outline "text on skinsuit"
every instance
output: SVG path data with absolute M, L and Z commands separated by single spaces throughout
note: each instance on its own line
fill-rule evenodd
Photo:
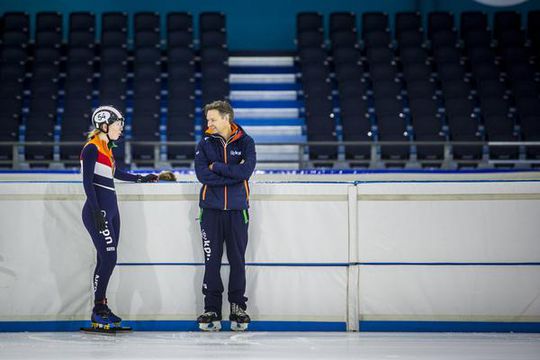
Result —
M 94 293 L 96 292 L 98 285 L 99 279 L 99 275 L 96 274 L 94 279 L 93 288 Z
M 203 250 L 205 254 L 206 261 L 208 261 L 210 259 L 211 255 L 211 251 L 210 242 L 207 238 L 206 232 L 203 228 L 201 231 L 201 234 L 203 242 Z
M 113 240 L 111 236 L 110 231 L 108 228 L 108 222 L 106 219 L 105 223 L 106 229 L 102 231 L 98 232 L 102 235 L 103 235 L 106 242 L 106 244 L 110 244 L 114 241 Z M 105 210 L 101 210 L 101 211 L 105 218 L 106 216 L 106 212 Z M 107 251 L 115 251 L 113 250 L 109 250 L 109 248 L 107 248 Z

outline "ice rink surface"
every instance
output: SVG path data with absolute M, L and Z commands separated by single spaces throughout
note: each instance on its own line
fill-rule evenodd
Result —
M 527 359 L 540 360 L 540 334 L 445 333 L 355 333 L 333 332 L 254 332 L 238 333 L 225 332 L 217 333 L 183 332 L 138 332 L 113 336 L 88 334 L 73 332 L 39 333 L 0 333 L 0 359 L 137 359 L 185 359 L 196 358 L 219 359 L 388 359 L 423 360 L 427 359 L 522 360 Z

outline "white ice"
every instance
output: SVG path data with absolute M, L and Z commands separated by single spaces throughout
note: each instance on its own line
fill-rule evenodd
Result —
M 195 358 L 218 359 L 374 359 L 422 360 L 429 359 L 445 360 L 449 359 L 494 360 L 540 360 L 540 334 L 502 334 L 410 333 L 391 333 L 259 332 L 233 333 L 229 332 L 213 333 L 187 332 L 138 332 L 113 336 L 87 334 L 75 332 L 58 332 L 54 333 L 0 333 L 0 359 L 108 359 L 186 359 Z

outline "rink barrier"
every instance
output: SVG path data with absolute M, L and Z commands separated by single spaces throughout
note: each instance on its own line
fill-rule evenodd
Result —
M 249 328 L 250 331 L 322 331 L 327 332 L 346 331 L 346 322 L 320 322 L 298 321 L 252 321 Z M 0 332 L 42 332 L 65 331 L 78 331 L 84 327 L 90 327 L 90 321 L 0 321 Z M 132 321 L 128 320 L 123 322 L 124 326 L 132 327 L 134 331 L 199 331 L 197 322 L 192 320 L 150 321 Z M 222 323 L 222 331 L 230 331 L 230 321 L 224 320 Z
M 463 322 L 441 321 L 359 321 L 359 327 L 361 332 L 503 332 L 526 333 L 540 333 L 540 323 L 498 322 Z M 63 331 L 77 331 L 81 328 L 90 326 L 90 321 L 9 321 L 0 323 L 0 332 L 40 332 Z M 347 325 L 343 322 L 314 322 L 270 321 L 253 321 L 250 325 L 250 331 L 345 331 Z M 135 331 L 197 331 L 198 327 L 196 321 L 124 321 L 125 326 L 130 326 Z M 229 321 L 222 321 L 222 331 L 229 331 L 230 327 Z
M 523 256 L 530 256 L 522 261 L 517 261 L 519 257 L 513 258 L 517 254 L 509 254 L 508 261 L 491 261 L 492 253 L 479 254 L 486 257 L 483 261 L 457 261 L 453 258 L 446 261 L 418 261 L 417 255 L 432 257 L 437 254 L 413 244 L 402 248 L 392 248 L 396 245 L 374 242 L 371 237 L 381 235 L 377 233 L 362 234 L 360 245 L 357 240 L 350 241 L 360 236 L 357 232 L 356 224 L 360 203 L 367 201 L 373 201 L 381 206 L 390 205 L 385 211 L 394 211 L 396 206 L 407 201 L 419 201 L 423 203 L 452 200 L 454 196 L 463 201 L 473 201 L 480 202 L 488 200 L 488 207 L 498 206 L 498 202 L 506 204 L 517 200 L 522 207 L 527 202 L 532 207 L 540 197 L 538 189 L 530 193 L 515 191 L 496 193 L 482 190 L 480 194 L 457 192 L 453 194 L 427 194 L 421 190 L 430 184 L 446 185 L 461 184 L 465 185 L 470 184 L 482 183 L 486 186 L 495 185 L 500 185 L 503 191 L 505 184 L 511 187 L 519 187 L 525 184 L 536 185 L 539 181 L 498 181 L 494 180 L 482 181 L 383 181 L 375 183 L 391 186 L 419 186 L 420 192 L 412 195 L 409 190 L 404 189 L 405 194 L 368 194 L 358 193 L 360 188 L 364 185 L 374 185 L 374 182 L 358 182 L 341 184 L 348 187 L 346 194 L 319 194 L 314 197 L 326 203 L 325 199 L 331 201 L 348 202 L 348 216 L 343 216 L 348 224 L 348 241 L 345 261 L 335 261 L 335 254 L 331 256 L 326 252 L 322 252 L 328 259 L 324 261 L 308 261 L 301 252 L 294 252 L 294 261 L 277 261 L 272 257 L 276 248 L 269 248 L 261 253 L 251 253 L 251 255 L 264 256 L 271 255 L 266 259 L 255 259 L 258 261 L 248 261 L 248 267 L 259 269 L 274 268 L 292 275 L 303 268 L 310 269 L 329 268 L 342 269 L 347 272 L 346 280 L 346 321 L 265 321 L 254 319 L 252 330 L 271 331 L 293 330 L 304 331 L 340 331 L 344 330 L 377 331 L 509 331 L 538 332 L 540 322 L 520 321 L 511 321 L 512 314 L 505 315 L 510 321 L 493 321 L 492 316 L 485 316 L 486 321 L 466 321 L 467 314 L 461 315 L 465 321 L 446 321 L 435 313 L 431 316 L 437 321 L 399 321 L 400 315 L 395 316 L 396 319 L 380 320 L 370 320 L 378 314 L 392 314 L 389 312 L 370 310 L 366 312 L 359 311 L 356 307 L 356 303 L 364 304 L 363 297 L 372 295 L 362 292 L 358 284 L 358 278 L 363 272 L 362 268 L 390 268 L 394 267 L 405 269 L 417 267 L 443 268 L 450 267 L 454 269 L 469 268 L 473 266 L 501 268 L 503 269 L 536 268 L 540 265 L 535 247 L 531 247 L 530 243 L 521 244 Z M 0 321 L 0 331 L 39 331 L 70 330 L 75 329 L 88 322 L 74 320 L 70 321 Z M 136 320 L 125 322 L 131 324 L 138 330 L 193 330 L 194 322 L 190 320 Z M 193 268 L 199 272 L 203 265 L 202 261 L 150 261 L 146 262 L 128 261 L 119 261 L 120 269 L 135 269 L 146 266 L 150 266 L 163 269 L 178 266 L 185 268 Z M 119 198 L 124 205 L 147 199 L 144 203 L 150 203 L 164 197 L 146 192 L 141 196 L 135 194 L 142 185 L 130 185 L 122 188 L 134 194 L 120 194 Z M 290 198 L 281 194 L 269 194 L 261 195 L 256 193 L 253 199 L 256 199 L 254 212 L 257 213 L 258 202 L 274 197 L 278 201 L 270 201 L 276 203 L 287 200 L 297 203 L 302 203 L 302 196 L 297 195 Z M 315 233 L 303 232 L 307 239 L 291 239 L 306 245 L 308 240 L 317 244 L 324 245 L 325 236 Z M 0 200 L 12 201 L 17 200 L 24 200 L 25 193 L 16 194 L 2 193 L 0 187 Z M 197 198 L 192 195 L 171 196 L 171 198 L 185 203 Z M 50 200 L 63 200 L 63 194 L 56 194 L 54 192 L 44 197 Z M 4 209 L 3 219 L 7 219 L 12 212 L 16 215 L 16 209 Z M 454 254 L 443 253 L 449 257 L 454 256 L 471 257 L 470 253 L 464 252 Z M 394 261 L 385 257 L 397 253 L 401 254 L 400 261 Z M 39 194 L 34 193 L 25 200 L 30 201 L 40 200 Z M 368 245 L 379 244 L 374 248 L 365 250 L 365 239 L 369 239 Z M 523 316 L 521 320 L 540 315 L 536 309 L 531 315 Z M 280 188 L 294 186 L 290 183 L 271 184 L 280 186 Z M 80 182 L 59 182 L 52 185 L 73 184 L 80 184 Z M 291 240 L 277 238 L 273 240 L 285 244 Z M 389 252 L 376 253 L 388 247 L 393 250 Z M 329 306 L 321 297 L 321 308 Z M 70 194 L 78 201 L 83 198 L 76 194 Z M 386 299 L 391 307 L 394 299 L 390 297 Z M 497 244 L 502 238 L 495 238 L 492 243 Z M 432 298 L 432 304 L 437 305 L 437 298 Z M 41 185 L 42 181 L 26 185 Z M 65 204 L 75 199 L 65 198 Z M 516 319 L 521 316 L 519 311 L 514 315 Z M 508 279 L 502 281 L 502 285 L 508 284 Z M 324 288 L 328 283 L 323 282 L 320 287 Z M 332 182 L 324 184 L 333 185 L 340 184 Z M 198 255 L 198 243 L 194 248 Z M 418 283 L 419 289 L 422 289 L 423 283 Z M 0 285 L 0 301 L 2 298 L 2 290 Z M 255 241 L 256 237 L 251 236 L 250 241 Z M 267 263 L 261 260 L 268 261 L 270 258 L 273 262 Z M 126 217 L 122 209 L 123 221 Z M 5 264 L 0 261 L 0 269 Z M 170 188 L 167 183 L 163 188 Z M 448 273 L 449 280 L 453 274 Z M 190 254 L 192 249 L 188 249 L 187 253 Z M 425 301 L 425 298 L 419 298 L 420 301 Z M 65 215 L 74 216 L 70 212 Z M 111 286 L 116 289 L 118 284 Z M 344 241 L 341 236 L 338 241 Z M 289 272 L 288 267 L 294 268 Z M 150 186 L 144 190 L 151 190 Z M 308 200 L 308 207 L 312 205 Z M 343 281 L 342 274 L 339 281 Z M 409 250 L 409 255 L 404 254 Z M 224 263 L 226 269 L 228 263 Z M 127 218 L 129 222 L 129 211 Z
M 359 324 L 360 331 L 365 332 L 504 332 L 527 333 L 536 333 L 540 332 L 540 323 L 536 322 L 481 322 L 459 321 L 360 321 Z

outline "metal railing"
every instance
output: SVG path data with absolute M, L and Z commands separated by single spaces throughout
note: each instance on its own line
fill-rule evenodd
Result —
M 273 146 L 299 146 L 296 158 L 288 160 L 261 160 L 257 163 L 297 163 L 299 169 L 321 166 L 335 166 L 346 167 L 360 165 L 377 168 L 386 166 L 390 164 L 401 164 L 407 167 L 421 167 L 425 164 L 436 164 L 444 168 L 453 168 L 457 163 L 486 167 L 509 164 L 520 167 L 529 167 L 535 164 L 540 164 L 540 159 L 527 159 L 525 155 L 527 147 L 540 146 L 540 141 L 513 141 L 509 142 L 495 141 L 356 141 L 334 141 L 329 142 L 315 141 L 311 142 L 257 142 L 256 145 Z M 79 160 L 62 159 L 60 149 L 66 146 L 83 146 L 82 142 L 75 141 L 55 142 L 48 142 L 33 141 L 29 142 L 0 142 L 0 146 L 12 146 L 12 156 L 10 160 L 0 160 L 0 164 L 11 164 L 12 169 L 19 169 L 27 167 L 33 164 L 46 164 L 50 167 L 62 168 L 66 165 L 76 164 Z M 151 141 L 135 141 L 125 140 L 124 157 L 126 164 L 135 164 L 149 165 L 155 168 L 170 166 L 175 163 L 191 163 L 192 159 L 166 159 L 166 153 L 161 152 L 164 147 L 189 147 L 194 150 L 197 143 L 193 141 L 169 141 L 165 142 Z M 346 159 L 342 156 L 336 159 L 309 159 L 309 146 L 342 148 L 360 146 L 370 146 L 370 156 L 362 159 Z M 477 159 L 454 159 L 452 151 L 453 146 L 462 146 L 481 147 L 482 158 Z M 51 147 L 55 148 L 53 159 L 25 159 L 23 154 L 26 147 Z M 519 147 L 519 157 L 515 159 L 490 159 L 487 149 L 492 149 L 497 147 Z M 402 159 L 385 159 L 381 157 L 381 148 L 386 146 L 401 146 L 409 148 L 409 157 Z M 419 146 L 426 146 L 443 147 L 443 157 L 436 159 L 418 159 L 415 149 Z M 153 147 L 153 158 L 149 159 L 132 159 L 132 146 L 144 146 Z

